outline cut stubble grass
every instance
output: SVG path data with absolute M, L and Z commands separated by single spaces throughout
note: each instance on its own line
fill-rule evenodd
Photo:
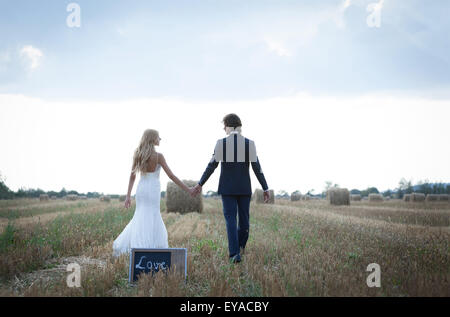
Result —
M 162 215 L 169 233 L 169 246 L 188 248 L 188 266 L 186 283 L 175 276 L 143 276 L 135 287 L 128 286 L 128 259 L 125 255 L 112 262 L 111 244 L 134 214 L 134 206 L 127 211 L 114 202 L 106 210 L 92 213 L 59 216 L 53 221 L 43 225 L 17 228 L 9 224 L 0 236 L 1 277 L 0 291 L 5 295 L 79 296 L 450 296 L 449 233 L 442 216 L 448 215 L 450 210 L 443 207 L 421 210 L 408 208 L 407 204 L 390 204 L 378 206 L 363 205 L 344 207 L 331 207 L 320 201 L 288 203 L 280 200 L 274 205 L 251 205 L 250 235 L 243 261 L 237 265 L 229 264 L 225 222 L 220 201 L 206 198 L 204 213 L 182 215 L 165 212 L 163 200 L 161 205 Z M 83 266 L 81 289 L 70 289 L 65 285 L 66 271 L 46 281 L 41 280 L 14 292 L 11 281 L 16 274 L 22 280 L 33 271 L 53 268 L 49 262 L 70 256 L 93 256 L 106 262 L 106 269 L 91 265 Z M 368 288 L 366 266 L 371 263 L 377 263 L 381 266 L 382 288 Z M 414 217 L 422 217 L 420 221 L 413 222 Z

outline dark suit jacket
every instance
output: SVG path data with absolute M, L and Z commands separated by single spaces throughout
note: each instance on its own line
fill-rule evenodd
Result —
M 249 170 L 250 163 L 255 174 L 264 191 L 268 189 L 267 183 L 263 174 L 258 157 L 256 155 L 256 150 L 254 142 L 236 133 L 232 133 L 228 137 L 218 140 L 213 156 L 202 176 L 199 185 L 203 186 L 217 167 L 221 161 L 221 172 L 218 190 L 218 194 L 223 195 L 251 195 L 252 191 Z

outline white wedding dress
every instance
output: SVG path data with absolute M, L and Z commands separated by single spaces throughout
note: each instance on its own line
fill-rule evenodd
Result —
M 155 171 L 150 173 L 141 174 L 140 180 L 136 192 L 136 209 L 133 217 L 121 233 L 113 243 L 113 256 L 116 257 L 124 253 L 130 254 L 131 248 L 168 248 L 168 234 L 160 212 L 160 183 L 159 176 L 161 167 L 158 163 Z

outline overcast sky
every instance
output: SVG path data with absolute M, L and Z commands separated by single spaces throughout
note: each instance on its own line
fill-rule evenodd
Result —
M 447 16 L 450 6 L 448 1 L 390 0 L 275 1 L 79 1 L 81 27 L 67 26 L 67 1 L 19 1 L 0 1 L 0 173 L 12 190 L 22 187 L 59 191 L 63 187 L 83 192 L 125 193 L 134 150 L 146 128 L 158 128 L 162 139 L 160 149 L 178 178 L 199 180 L 211 156 L 217 139 L 224 136 L 221 121 L 225 113 L 236 112 L 243 120 L 243 135 L 254 140 L 269 187 L 278 190 L 322 191 L 326 180 L 346 187 L 363 189 L 373 185 L 382 190 L 396 187 L 401 177 L 414 180 L 450 181 L 450 154 L 448 124 L 450 116 L 450 22 Z M 205 190 L 217 190 L 219 168 L 205 186 Z M 169 179 L 162 173 L 162 189 Z M 253 188 L 261 187 L 252 175 Z

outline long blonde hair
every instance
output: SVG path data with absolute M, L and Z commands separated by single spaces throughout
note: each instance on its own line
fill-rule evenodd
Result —
M 150 158 L 152 154 L 156 154 L 155 144 L 159 137 L 158 131 L 152 129 L 148 129 L 144 131 L 144 132 L 139 145 L 136 149 L 134 153 L 133 160 L 133 164 L 134 168 L 132 172 L 136 174 L 138 170 L 142 173 L 145 173 L 146 168 L 148 159 Z

